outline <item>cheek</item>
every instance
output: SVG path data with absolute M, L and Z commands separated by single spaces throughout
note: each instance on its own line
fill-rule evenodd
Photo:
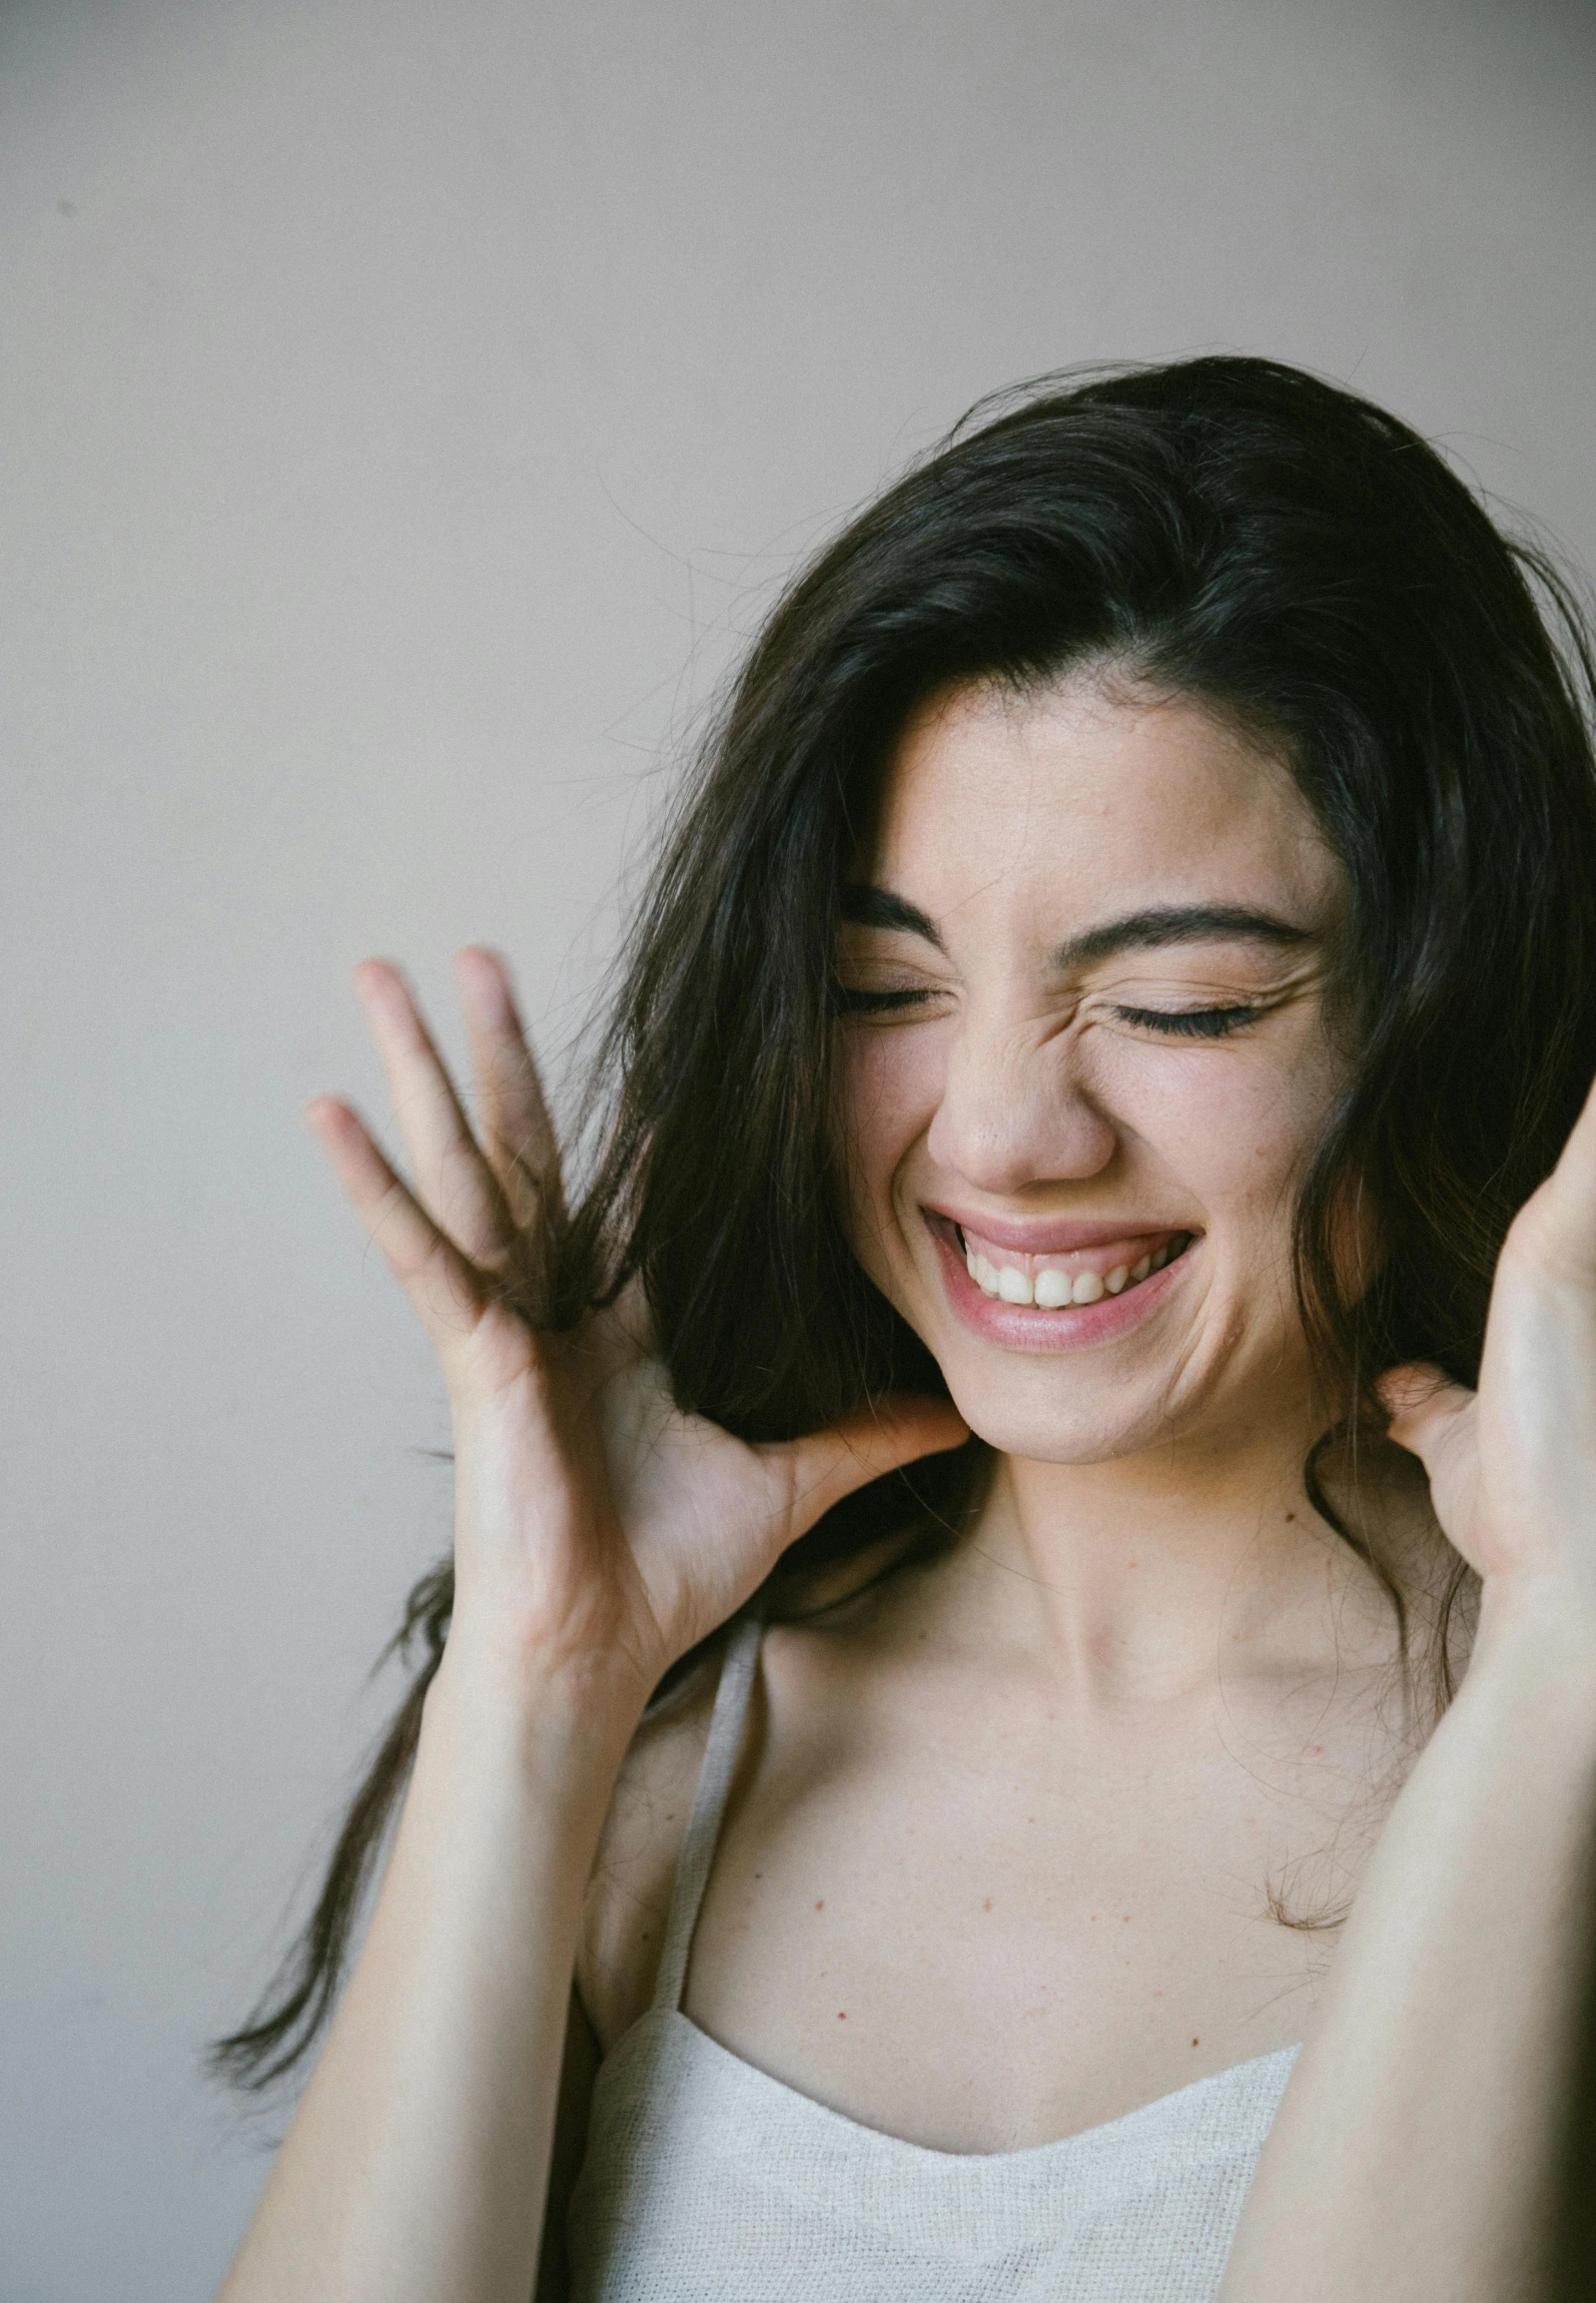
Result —
M 1196 1051 L 1159 1054 L 1151 1064 L 1139 1050 L 1100 1082 L 1101 1105 L 1137 1140 L 1145 1156 L 1182 1185 L 1205 1212 L 1211 1232 L 1225 1229 L 1227 1214 L 1236 1224 L 1231 1243 L 1262 1247 L 1264 1234 L 1288 1238 L 1295 1182 L 1316 1144 L 1338 1083 L 1338 1073 L 1313 1050 L 1292 1061 L 1261 1060 L 1261 1056 Z
M 928 1128 L 940 1102 L 946 1066 L 935 1032 L 905 1029 L 848 1033 L 837 1069 L 836 1125 L 856 1218 L 866 1208 L 883 1209 L 900 1163 Z

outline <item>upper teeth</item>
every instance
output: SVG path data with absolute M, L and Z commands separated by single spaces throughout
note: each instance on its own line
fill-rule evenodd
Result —
M 987 1295 L 1015 1304 L 1033 1304 L 1046 1309 L 1095 1302 L 1105 1294 L 1118 1294 L 1129 1283 L 1139 1282 L 1166 1263 L 1177 1242 L 1172 1239 L 1132 1264 L 1120 1263 L 1104 1273 L 1088 1270 L 1073 1274 L 1053 1266 L 1044 1266 L 1032 1276 L 1014 1266 L 994 1266 L 982 1252 L 966 1246 L 967 1264 L 971 1277 Z

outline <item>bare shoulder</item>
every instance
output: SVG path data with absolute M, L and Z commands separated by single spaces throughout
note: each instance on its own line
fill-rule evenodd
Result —
M 602 2053 L 647 2009 L 657 1972 L 677 1862 L 703 1757 L 716 1688 L 716 1660 L 712 1657 L 692 1681 L 638 1729 L 618 1777 L 586 1895 L 576 1968 L 576 1987 Z

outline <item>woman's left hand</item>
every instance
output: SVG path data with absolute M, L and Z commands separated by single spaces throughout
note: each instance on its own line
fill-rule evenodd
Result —
M 1388 1371 L 1377 1386 L 1391 1416 L 1391 1437 L 1423 1461 L 1441 1529 L 1493 1592 L 1543 1590 L 1561 1607 L 1585 1607 L 1596 1624 L 1596 1093 L 1594 1088 L 1553 1172 L 1523 1206 L 1509 1229 L 1495 1273 L 1477 1393 L 1453 1383 L 1434 1366 L 1408 1365 Z

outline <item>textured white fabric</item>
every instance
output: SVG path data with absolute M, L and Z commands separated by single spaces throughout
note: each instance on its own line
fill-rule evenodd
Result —
M 938 2152 L 870 2129 L 806 2097 L 724 2049 L 679 2011 L 686 1956 L 732 1775 L 757 1652 L 758 1626 L 742 1625 L 730 1644 L 678 1873 L 655 2002 L 604 2058 L 596 2081 L 587 2148 L 568 2216 L 572 2303 L 1002 2303 L 1045 2296 L 1052 2303 L 1212 2303 L 1248 2181 L 1298 2050 L 1290 2047 L 1210 2075 L 1108 2123 L 1050 2144 L 992 2155 Z

